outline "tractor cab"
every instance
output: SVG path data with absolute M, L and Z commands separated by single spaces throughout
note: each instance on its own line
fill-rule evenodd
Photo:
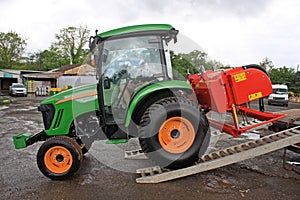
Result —
M 140 25 L 117 29 L 99 34 L 96 33 L 96 36 L 91 37 L 90 45 L 93 61 L 97 70 L 98 84 L 98 98 L 101 116 L 100 123 L 108 137 L 111 138 L 111 133 L 121 133 L 115 129 L 124 129 L 120 132 L 125 132 L 124 126 L 129 108 L 135 95 L 151 85 L 174 80 L 170 56 L 169 46 L 174 45 L 177 41 L 177 37 L 178 31 L 169 25 L 161 24 L 157 25 L 151 24 L 149 25 Z M 122 136 L 114 136 L 124 138 L 123 133 Z
M 132 95 L 142 88 L 148 85 L 156 82 L 170 80 L 172 77 L 172 71 L 167 71 L 163 46 L 165 42 L 161 36 L 152 34 L 150 35 L 145 35 L 121 38 L 108 40 L 103 43 L 102 57 L 99 62 L 99 83 L 101 95 L 103 99 L 103 105 L 106 122 L 107 124 L 118 123 L 120 124 L 124 122 L 126 115 L 126 111 L 128 108 Z

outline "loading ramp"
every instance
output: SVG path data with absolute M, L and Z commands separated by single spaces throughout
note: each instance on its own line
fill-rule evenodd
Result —
M 228 165 L 239 162 L 274 151 L 287 147 L 294 144 L 300 143 L 300 125 L 277 133 L 271 134 L 267 136 L 254 140 L 237 145 L 232 146 L 221 150 L 218 150 L 202 156 L 197 164 L 186 168 L 175 170 L 168 170 L 157 166 L 146 168 L 141 169 L 137 169 L 136 172 L 139 176 L 136 180 L 137 183 L 159 183 L 180 178 L 222 167 Z M 142 157 L 141 151 L 136 150 L 131 156 Z M 130 152 L 127 152 L 127 158 L 131 158 Z

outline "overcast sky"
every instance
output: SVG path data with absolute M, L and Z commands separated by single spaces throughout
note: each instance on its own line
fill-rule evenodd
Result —
M 95 29 L 99 29 L 100 32 L 123 26 L 148 23 L 168 23 L 172 25 L 182 33 L 197 42 L 208 54 L 211 58 L 233 66 L 238 66 L 253 63 L 259 63 L 266 57 L 272 60 L 276 67 L 288 66 L 295 67 L 300 61 L 300 0 L 294 0 L 104 0 L 0 0 L 0 32 L 14 31 L 20 34 L 22 38 L 27 38 L 27 52 L 35 52 L 49 48 L 50 44 L 55 41 L 55 35 L 60 29 L 75 26 L 86 25 L 93 35 Z

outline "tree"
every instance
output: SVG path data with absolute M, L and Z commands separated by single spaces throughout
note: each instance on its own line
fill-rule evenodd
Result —
M 263 68 L 269 71 L 273 69 L 274 68 L 274 64 L 273 63 L 269 58 L 265 57 L 262 62 L 259 63 Z
M 12 68 L 12 66 L 16 63 L 20 61 L 27 45 L 26 40 L 26 39 L 21 38 L 20 35 L 15 32 L 11 31 L 7 33 L 0 32 L 0 67 L 7 68 Z
M 39 62 L 41 63 L 42 69 L 43 70 L 49 70 L 61 67 L 61 66 L 66 65 L 69 63 L 68 57 L 61 54 L 55 51 L 49 50 L 45 50 L 41 52 L 39 52 Z
M 206 63 L 207 57 L 207 53 L 206 53 L 202 51 L 197 50 L 193 50 L 193 51 L 187 54 L 181 54 L 181 56 L 187 60 L 193 65 L 194 69 L 195 70 L 199 70 L 196 68 L 198 68 L 202 66 L 206 68 L 207 66 L 207 61 Z M 194 73 L 196 73 L 196 71 L 191 72 Z
M 202 70 L 210 70 L 215 68 L 216 69 L 222 68 L 222 69 L 226 68 L 230 68 L 230 66 L 229 65 L 225 66 L 220 62 L 215 60 L 210 60 L 206 57 L 209 55 L 205 52 L 197 50 L 194 50 L 187 54 L 183 53 L 175 54 L 174 51 L 170 51 L 171 60 L 173 69 L 174 69 L 174 77 L 177 79 L 184 79 L 186 76 L 188 70 L 190 74 L 194 74 L 198 73 Z
M 271 81 L 275 84 L 276 83 L 281 84 L 285 83 L 289 83 L 293 80 L 290 78 L 295 76 L 295 73 L 293 69 L 292 68 L 288 68 L 284 66 L 285 67 L 277 68 L 273 68 L 270 70 L 269 71 Z
M 83 61 L 86 51 L 83 50 L 84 45 L 89 41 L 89 35 L 90 31 L 88 30 L 86 26 L 80 26 L 79 28 L 75 27 L 70 27 L 61 29 L 59 34 L 56 34 L 55 37 L 57 41 L 52 44 L 50 48 L 50 50 L 59 54 L 63 57 L 65 57 L 69 58 L 70 62 L 70 64 L 79 64 Z
M 185 80 L 187 74 L 187 70 L 188 70 L 192 73 L 195 73 L 190 71 L 193 70 L 193 66 L 191 62 L 190 62 L 185 58 L 182 57 L 186 54 L 176 54 L 172 51 L 170 51 L 171 60 L 173 71 L 174 79 L 181 80 Z

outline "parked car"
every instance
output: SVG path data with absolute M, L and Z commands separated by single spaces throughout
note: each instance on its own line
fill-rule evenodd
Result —
M 269 105 L 274 104 L 278 104 L 283 105 L 287 107 L 288 107 L 288 89 L 287 85 L 279 84 L 281 85 L 277 84 L 279 85 L 272 85 L 272 90 L 273 90 L 272 94 L 268 97 L 268 103 Z
M 19 95 L 23 96 L 27 96 L 27 90 L 25 86 L 23 84 L 19 83 L 12 83 L 11 87 L 10 85 L 9 88 L 9 95 L 14 96 L 14 95 L 19 96 Z

